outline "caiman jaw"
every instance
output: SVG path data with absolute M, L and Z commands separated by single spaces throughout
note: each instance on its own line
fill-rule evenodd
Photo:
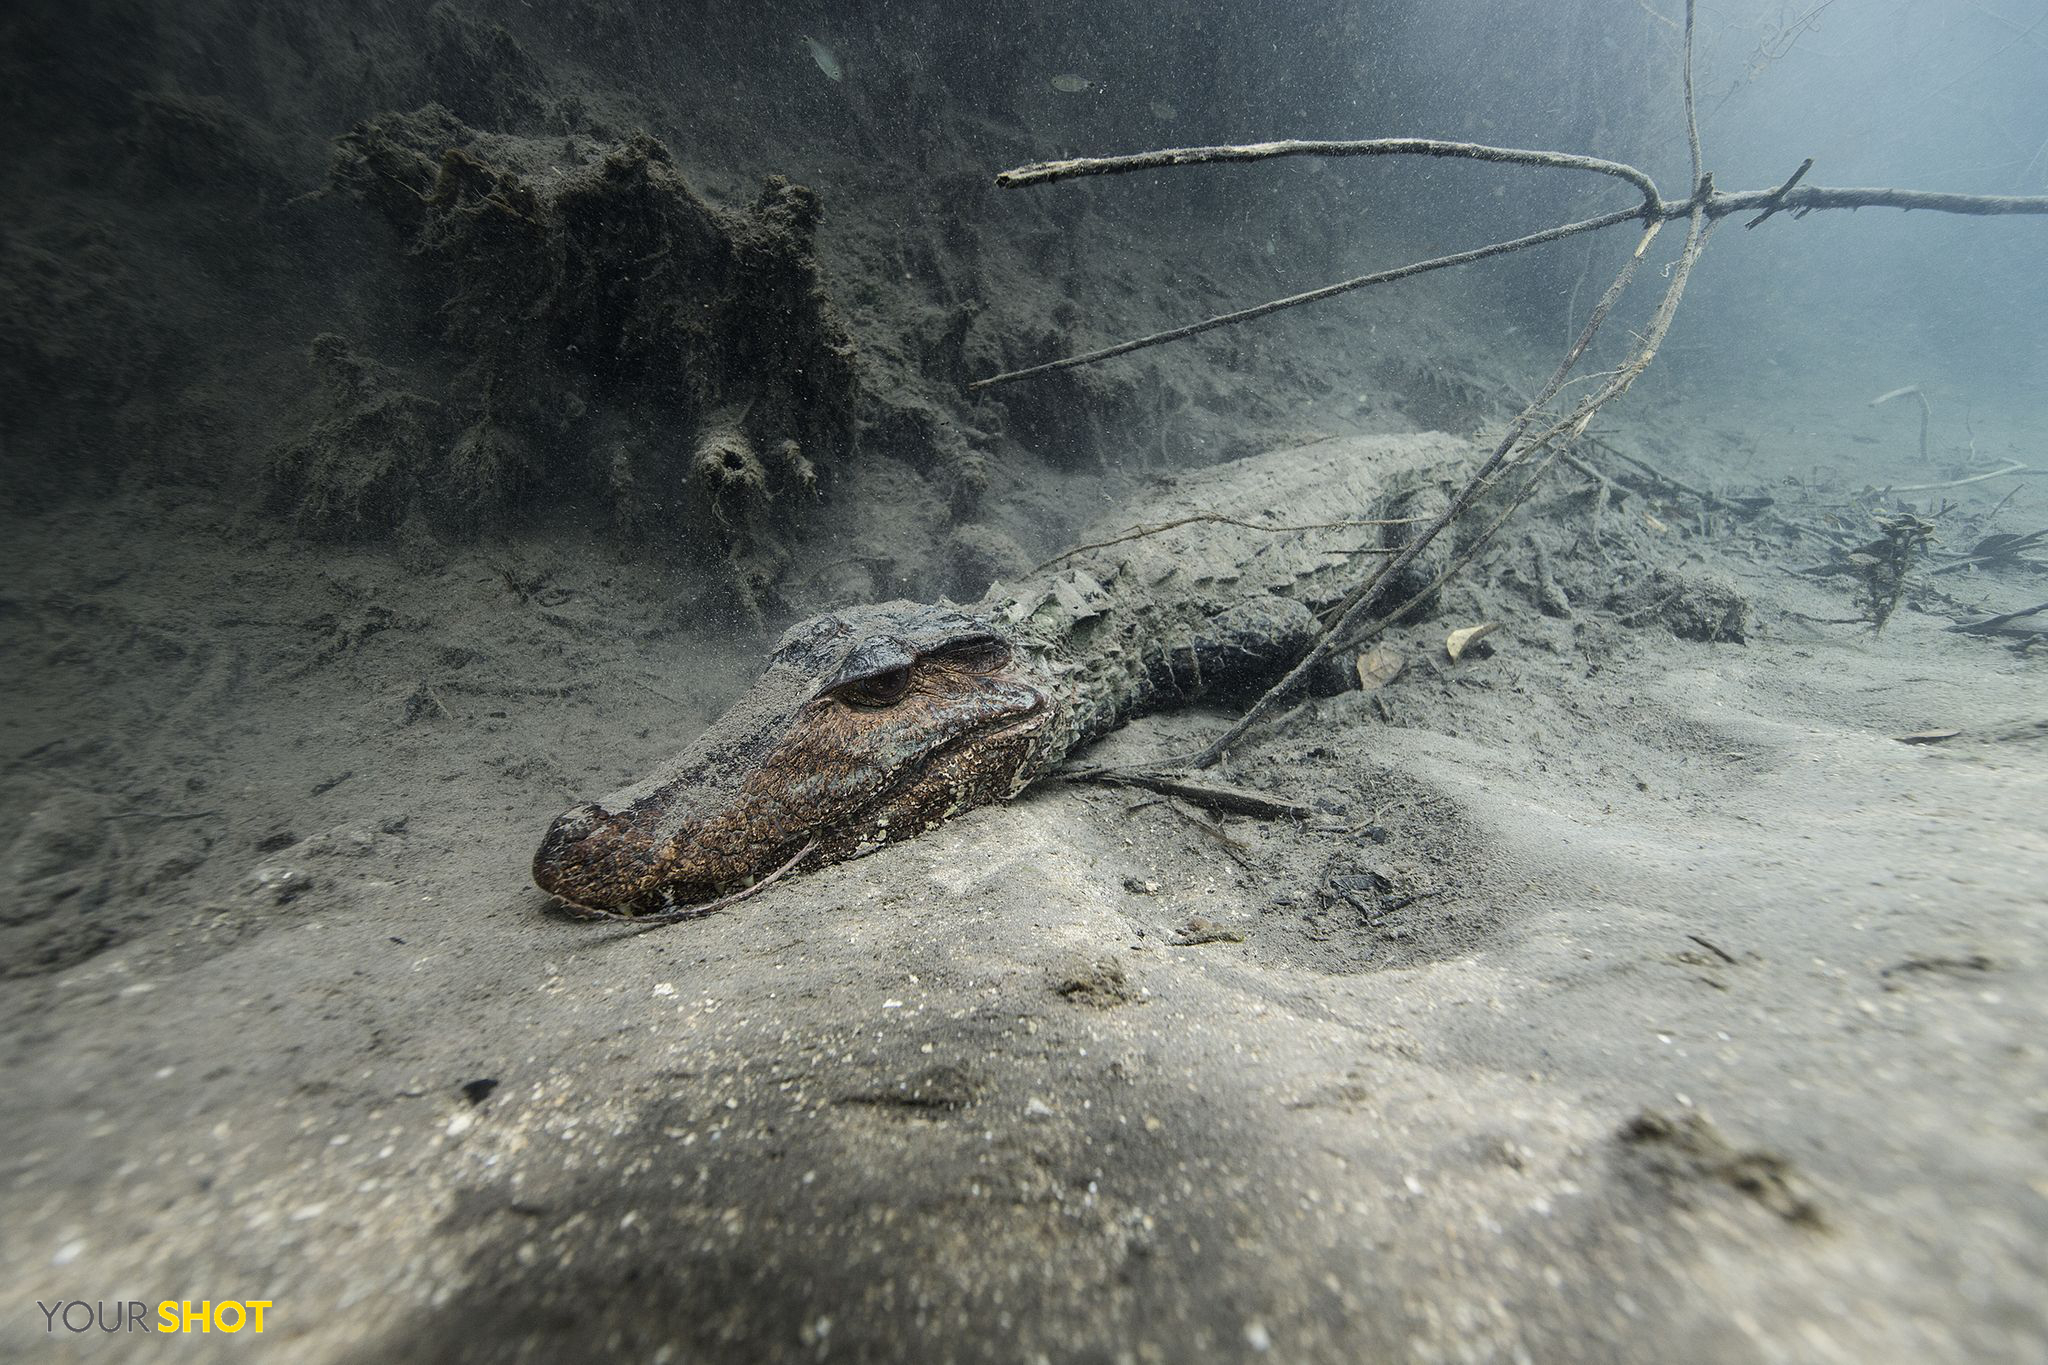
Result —
M 578 900 L 575 891 L 590 875 L 577 845 L 603 828 L 611 817 L 597 805 L 585 803 L 566 810 L 551 823 L 534 858 L 533 877 L 541 889 L 579 909 L 595 908 Z
M 533 875 L 537 886 L 577 910 L 599 915 L 638 905 L 661 880 L 655 865 L 644 812 L 629 806 L 613 812 L 598 804 L 584 803 L 566 811 L 552 822 L 534 858 Z M 677 880 L 669 886 L 687 896 L 697 890 L 696 884 Z
M 1050 695 L 1017 667 L 1007 643 L 984 623 L 954 611 L 904 603 L 817 618 L 789 632 L 757 686 L 685 753 L 641 784 L 557 816 L 534 857 L 535 883 L 570 906 L 594 913 L 654 915 L 713 900 L 767 875 L 813 844 L 802 866 L 834 861 L 922 831 L 964 808 L 1009 798 L 1028 780 L 1039 735 L 1052 715 Z

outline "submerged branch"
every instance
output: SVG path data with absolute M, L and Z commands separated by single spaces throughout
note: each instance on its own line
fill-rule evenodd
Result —
M 1353 279 L 1095 351 L 972 382 L 972 390 L 1080 366 L 1352 290 L 1529 247 L 1628 221 L 1642 222 L 1642 236 L 1554 373 L 1431 523 L 1326 615 L 1322 631 L 1289 672 L 1186 766 L 1199 770 L 1215 766 L 1241 737 L 1298 690 L 1304 678 L 1340 647 L 1374 634 L 1400 613 L 1382 616 L 1360 631 L 1381 598 L 1436 537 L 1466 512 L 1508 466 L 1547 450 L 1501 518 L 1478 541 L 1483 545 L 1532 491 L 1549 465 L 1567 454 L 1601 407 L 1626 392 L 1651 363 L 1671 326 L 1690 276 L 1715 222 L 1737 213 L 1756 213 L 1750 228 L 1787 209 L 1797 218 L 1819 209 L 1882 207 L 1973 215 L 2048 214 L 2048 196 L 1984 196 L 1901 190 L 1801 186 L 1811 157 L 1773 189 L 1723 193 L 1703 164 L 1693 78 L 1696 0 L 1685 0 L 1683 109 L 1693 183 L 1684 200 L 1665 200 L 1646 172 L 1626 164 L 1567 154 L 1423 139 L 1295 141 L 1160 150 L 1132 155 L 1035 163 L 998 174 L 998 186 L 1018 187 L 1083 176 L 1295 156 L 1426 156 L 1592 171 L 1625 181 L 1642 193 L 1640 205 L 1483 247 Z M 1624 364 L 1596 379 L 1597 389 L 1532 436 L 1531 429 L 1554 416 L 1547 405 L 1559 394 L 1633 276 L 1664 221 L 1687 220 L 1687 237 L 1654 315 Z
M 1652 221 L 1644 230 L 1636 248 L 1591 313 L 1581 333 L 1553 374 L 1508 428 L 1486 460 L 1469 477 L 1431 525 L 1412 540 L 1342 604 L 1336 618 L 1325 627 L 1307 653 L 1243 715 L 1189 763 L 1198 770 L 1218 763 L 1232 745 L 1300 686 L 1304 678 L 1353 633 L 1391 584 L 1425 551 L 1434 538 L 1461 516 L 1489 485 L 1494 474 L 1523 445 L 1523 438 L 1590 346 L 1616 301 L 1625 291 L 1661 227 L 1661 221 Z M 1565 426 L 1590 420 L 1591 412 L 1613 395 L 1607 389 L 1632 383 L 1633 374 L 1620 377 L 1530 444 L 1531 448 L 1557 436 Z M 1682 288 L 1698 243 L 1689 239 L 1688 250 L 1666 299 L 1675 308 L 1674 292 Z M 1653 337 L 1662 339 L 1653 321 Z
M 1722 192 L 1708 188 L 1680 201 L 1661 199 L 1461 252 L 1357 277 L 1105 347 L 969 382 L 967 389 L 974 391 L 1093 363 L 1360 289 L 1528 248 L 1629 221 L 1665 221 L 1690 217 L 1697 208 L 1712 222 L 1739 213 L 1759 212 L 1751 227 L 1777 212 L 1791 211 L 1798 217 L 1815 210 L 1878 207 L 1980 216 L 2048 215 L 2048 196 L 1987 196 L 1879 188 L 1800 187 L 1791 182 L 1769 190 Z M 1188 148 L 1132 156 L 1039 163 L 1003 173 L 997 183 L 1014 185 L 1139 168 L 1128 161 L 1160 166 L 1252 157 L 1201 156 L 1206 153 L 1249 152 L 1272 147 L 1290 148 L 1286 154 L 1341 154 L 1307 149 L 1373 145 L 1384 154 L 1395 154 L 1395 139 L 1380 144 L 1278 143 L 1229 148 Z M 1524 155 L 1514 149 L 1483 147 L 1477 144 L 1436 144 L 1504 154 L 1491 159 L 1506 160 Z M 1560 163 L 1593 162 L 1593 158 L 1560 157 Z
M 1919 446 L 1920 456 L 1924 462 L 1928 457 L 1928 439 L 1931 420 L 1931 407 L 1922 389 L 1916 385 L 1908 385 L 1891 391 L 1870 400 L 1868 406 L 1877 407 L 1897 398 L 1910 396 L 1916 399 L 1920 413 Z
M 996 184 L 1009 189 L 1063 179 L 1224 162 L 1241 162 L 1285 157 L 1422 156 L 1589 171 L 1619 178 L 1640 190 L 1646 208 L 1661 201 L 1657 187 L 1648 174 L 1633 166 L 1590 156 L 1422 138 L 1357 140 L 1286 140 L 1252 144 L 1172 148 L 1126 155 L 1032 163 L 997 174 Z
M 1693 74 L 1695 5 L 1692 0 L 1687 0 L 1683 34 L 1683 62 L 1682 75 L 1683 107 L 1688 143 L 1692 184 L 1702 193 L 1708 192 L 1703 180 L 1704 169 L 1702 148 L 1698 130 Z
M 1998 633 L 2001 628 L 2015 621 L 2038 615 L 2048 610 L 2048 601 L 2033 606 L 1992 616 L 1978 621 L 1953 625 L 1947 629 L 1955 633 L 1988 634 Z
M 1251 161 L 1280 156 L 1416 155 L 1598 171 L 1626 181 L 1644 191 L 1643 204 L 1619 220 L 1654 217 L 1671 220 L 1689 216 L 1699 195 L 1676 200 L 1662 198 L 1648 174 L 1630 165 L 1586 156 L 1425 139 L 1383 139 L 1357 142 L 1296 141 L 1169 149 L 1128 155 L 1032 163 L 997 174 L 996 184 L 1013 189 L 1085 176 L 1221 162 Z M 2048 196 L 1999 196 L 1909 190 L 1890 187 L 1833 187 L 1797 185 L 1807 169 L 1803 167 L 1784 184 L 1768 189 L 1708 193 L 1705 206 L 1710 219 L 1766 209 L 1802 213 L 1818 210 L 1881 207 L 1971 215 L 2048 214 Z
M 1688 114 L 1688 141 L 1694 164 L 1695 192 L 1682 200 L 1665 200 L 1647 173 L 1626 164 L 1586 156 L 1427 139 L 1381 139 L 1358 141 L 1289 141 L 1167 149 L 1127 155 L 1033 163 L 997 174 L 998 186 L 1021 187 L 1072 178 L 1222 162 L 1238 162 L 1297 156 L 1425 156 L 1592 171 L 1620 179 L 1642 192 L 1642 204 L 1463 251 L 1357 277 L 1108 346 L 969 382 L 970 392 L 1090 364 L 1360 289 L 1517 251 L 1628 221 L 1655 222 L 1689 218 L 1699 211 L 1710 222 L 1739 213 L 1758 213 L 1750 228 L 1781 211 L 1800 216 L 1817 210 L 1877 207 L 1979 216 L 2048 214 L 2048 196 L 1989 196 L 1878 188 L 1833 188 L 1800 185 L 1811 158 L 1775 189 L 1717 192 L 1702 176 L 1696 125 Z M 1687 106 L 1692 107 L 1688 43 Z
M 1815 186 L 1794 188 L 1781 194 L 1777 189 L 1713 194 L 1706 208 L 1710 217 L 1717 218 L 1772 206 L 1800 214 L 1822 209 L 1854 209 L 1874 207 L 1932 211 L 1971 216 L 2023 215 L 2048 215 L 2048 196 L 1994 196 L 1865 187 L 1836 188 Z M 1666 204 L 1659 210 L 1669 217 L 1680 216 L 1688 206 Z
M 1316 813 L 1312 806 L 1286 801 L 1242 788 L 1195 781 L 1152 772 L 1095 767 L 1070 767 L 1057 770 L 1054 775 L 1063 780 L 1141 788 L 1184 800 L 1213 810 L 1267 818 L 1311 819 Z
M 1093 363 L 1144 348 L 1184 339 L 1193 335 L 1362 288 L 1396 281 L 1439 269 L 1456 266 L 1638 218 L 1640 210 L 1622 210 L 1473 249 L 1360 276 L 1312 290 L 1072 356 L 970 382 L 967 387 L 971 391 Z
M 1196 769 L 1218 764 L 1234 743 L 1292 694 L 1307 675 L 1353 634 L 1399 573 L 1474 503 L 1495 472 L 1517 451 L 1534 452 L 1560 439 L 1568 443 L 1579 438 L 1600 408 L 1625 392 L 1648 367 L 1669 330 L 1694 265 L 1702 251 L 1712 225 L 1705 208 L 1713 196 L 1711 172 L 1701 174 L 1691 198 L 1687 237 L 1661 302 L 1629 359 L 1594 392 L 1532 439 L 1527 434 L 1585 354 L 1615 303 L 1621 297 L 1661 226 L 1660 217 L 1649 220 L 1635 250 L 1593 310 L 1580 334 L 1548 381 L 1512 423 L 1487 459 L 1474 471 L 1436 520 L 1366 582 L 1288 673 L 1191 762 Z M 1689 68 L 1695 4 L 1687 0 L 1685 36 L 1689 64 L 1685 95 L 1687 124 L 1693 126 L 1694 110 Z
M 1940 482 L 1912 485 L 1887 485 L 1881 491 L 1886 495 L 1901 493 L 1929 491 L 1953 488 L 2006 477 L 2018 477 L 2038 475 L 2048 471 L 2030 467 L 2019 461 L 2008 461 L 2003 467 L 1974 475 Z

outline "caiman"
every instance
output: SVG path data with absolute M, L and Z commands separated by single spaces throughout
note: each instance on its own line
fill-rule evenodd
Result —
M 1171 480 L 1163 493 L 1018 585 L 997 584 L 972 607 L 899 601 L 837 610 L 797 624 L 780 639 L 754 687 L 689 748 L 635 785 L 566 811 L 553 821 L 533 861 L 539 887 L 585 914 L 665 920 L 700 913 L 768 877 L 849 858 L 922 832 L 966 809 L 1011 798 L 1083 746 L 1143 712 L 1199 698 L 1244 699 L 1278 678 L 1315 638 L 1319 613 L 1360 581 L 1366 556 L 1404 532 L 1383 527 L 1404 495 L 1472 455 L 1462 440 L 1431 434 L 1329 440 L 1190 472 Z M 1159 529 L 1135 537 L 1117 532 L 1136 523 Z

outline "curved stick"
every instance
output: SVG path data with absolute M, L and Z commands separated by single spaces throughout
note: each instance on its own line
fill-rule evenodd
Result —
M 1718 193 L 1703 163 L 1692 80 L 1696 0 L 1685 0 L 1683 97 L 1693 190 L 1683 201 L 1664 200 L 1647 174 L 1626 164 L 1564 154 L 1422 139 L 1281 142 L 1163 150 L 1133 155 L 1036 163 L 998 174 L 998 186 L 1017 187 L 1068 178 L 1215 162 L 1247 161 L 1289 156 L 1420 155 L 1596 171 L 1628 182 L 1644 194 L 1641 206 L 1473 250 L 1370 275 L 1092 352 L 973 382 L 971 390 L 1081 365 L 1347 291 L 1534 245 L 1636 218 L 1645 223 L 1642 237 L 1554 374 L 1434 521 L 1341 603 L 1310 649 L 1283 678 L 1201 753 L 1187 760 L 1189 767 L 1203 769 L 1219 762 L 1232 744 L 1294 691 L 1305 674 L 1354 632 L 1390 582 L 1481 494 L 1512 455 L 1527 453 L 1579 440 L 1597 410 L 1626 391 L 1647 368 L 1660 348 L 1712 225 L 1730 214 L 1761 211 L 1752 226 L 1785 209 L 1797 216 L 1823 208 L 1894 207 L 1974 215 L 2048 214 L 2048 196 L 1973 196 L 1887 189 L 1836 189 L 1799 186 L 1811 159 L 1773 190 Z M 1624 291 L 1663 221 L 1687 218 L 1687 237 L 1661 302 L 1634 352 L 1596 391 L 1532 438 L 1527 434 L 1592 341 L 1617 297 Z
M 1751 227 L 1784 210 L 1800 216 L 1816 210 L 1882 207 L 1982 216 L 2048 213 L 2048 196 L 1988 196 L 1877 188 L 1839 188 L 1799 186 L 1812 158 L 1774 189 L 1722 193 L 1704 182 L 1692 87 L 1692 46 L 1689 19 L 1685 52 L 1685 107 L 1695 189 L 1685 200 L 1664 200 L 1650 176 L 1635 166 L 1589 156 L 1432 139 L 1300 140 L 1163 149 L 1133 154 L 1032 163 L 999 173 L 995 183 L 1011 189 L 1080 177 L 1205 164 L 1256 161 L 1283 157 L 1422 156 L 1589 171 L 1617 178 L 1635 187 L 1643 196 L 1641 205 L 1476 248 L 1361 276 L 1108 346 L 969 382 L 969 392 L 1094 363 L 1359 289 L 1519 250 L 1631 220 L 1658 221 L 1686 218 L 1702 209 L 1710 222 L 1738 213 L 1759 211 Z
M 1093 363 L 1356 290 L 1527 248 L 1632 220 L 1662 221 L 1688 217 L 1698 208 L 1712 221 L 1740 213 L 1762 210 L 1750 227 L 1783 210 L 1801 216 L 1814 210 L 1885 207 L 1975 216 L 2048 215 L 2048 196 L 1985 196 L 1877 188 L 1796 187 L 1799 172 L 1776 189 L 1724 193 L 1708 189 L 1682 200 L 1654 199 L 1637 208 L 1624 209 L 1480 247 L 1361 276 L 1082 353 L 969 382 L 966 388 L 974 391 Z M 1024 185 L 1081 175 L 1114 173 L 1138 168 L 1257 158 L 1221 154 L 1258 151 L 1261 155 L 1345 154 L 1323 149 L 1374 146 L 1380 154 L 1399 154 L 1419 140 L 1387 140 L 1377 143 L 1277 143 L 1230 147 L 1178 149 L 1130 156 L 1038 163 L 998 175 L 998 184 Z M 1521 152 L 1472 144 L 1430 144 L 1499 154 L 1496 161 L 1535 155 L 1555 159 L 1530 163 L 1629 168 L 1596 159 Z M 1286 152 L 1266 152 L 1265 148 L 1287 148 Z
M 1625 180 L 1640 191 L 1646 208 L 1662 201 L 1651 176 L 1634 166 L 1591 156 L 1423 138 L 1355 140 L 1282 140 L 1263 143 L 1174 148 L 1125 155 L 1032 163 L 996 174 L 998 187 L 1015 188 L 1062 179 L 1209 163 L 1250 161 L 1295 156 L 1335 157 L 1405 155 L 1460 159 L 1589 171 Z

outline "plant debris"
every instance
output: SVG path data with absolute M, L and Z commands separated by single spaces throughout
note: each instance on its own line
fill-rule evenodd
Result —
M 1908 571 L 1934 534 L 1934 522 L 1904 510 L 1872 515 L 1882 535 L 1848 554 L 1848 563 L 1861 579 L 1862 588 L 1860 603 L 1874 633 L 1881 633 L 1902 599 Z
M 1497 629 L 1500 623 L 1495 620 L 1455 630 L 1446 637 L 1445 646 L 1446 653 L 1453 662 L 1459 661 L 1467 650 L 1484 637 Z
M 1404 670 L 1407 658 L 1398 650 L 1382 642 L 1357 657 L 1356 668 L 1361 690 L 1373 691 L 1392 683 Z
M 1213 943 L 1243 943 L 1244 935 L 1237 931 L 1220 927 L 1201 916 L 1193 916 L 1186 921 L 1183 927 L 1166 940 L 1170 946 L 1195 946 Z
M 2048 600 L 2029 607 L 1996 615 L 1973 622 L 1957 624 L 1948 628 L 1953 632 L 1975 634 L 2013 634 L 2036 635 L 2048 632 L 2048 627 L 2023 627 L 2013 628 L 2013 623 L 2032 617 L 2048 610 Z
M 1693 1112 L 1673 1117 L 1654 1110 L 1644 1110 L 1625 1122 L 1616 1135 L 1620 1148 L 1681 1207 L 1691 1207 L 1687 1186 L 1716 1181 L 1740 1192 L 1786 1221 L 1815 1229 L 1825 1225 L 1819 1205 L 1788 1159 L 1764 1149 L 1738 1149 L 1707 1117 Z

